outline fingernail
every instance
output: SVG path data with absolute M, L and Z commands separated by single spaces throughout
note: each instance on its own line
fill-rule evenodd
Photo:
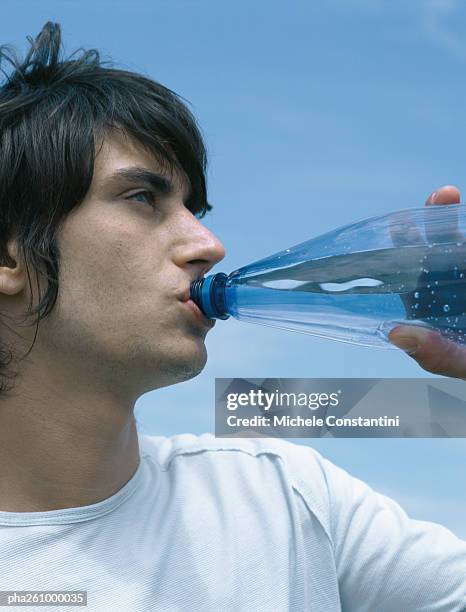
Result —
M 435 203 L 437 196 L 437 192 L 433 192 L 430 198 L 432 203 Z
M 419 345 L 413 337 L 399 336 L 392 340 L 391 339 L 392 344 L 393 344 L 407 353 L 411 355 L 414 354 L 419 347 Z

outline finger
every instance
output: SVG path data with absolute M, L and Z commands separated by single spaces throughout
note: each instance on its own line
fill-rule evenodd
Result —
M 443 241 L 451 241 L 457 243 L 463 242 L 464 238 L 463 234 L 459 231 L 458 224 L 458 218 L 457 215 L 448 220 L 448 227 L 447 232 L 434 217 L 425 216 L 426 239 L 430 243 L 438 242 L 439 238 Z M 461 197 L 460 191 L 456 186 L 446 185 L 433 192 L 426 200 L 426 206 L 459 204 Z
M 444 337 L 437 331 L 411 326 L 398 326 L 391 331 L 389 335 L 390 342 L 403 350 L 411 357 L 424 369 L 432 373 L 466 380 L 466 348 Z
M 393 245 L 397 247 L 408 245 L 424 245 L 425 242 L 417 225 L 414 214 L 409 211 L 404 211 L 404 215 L 399 217 L 395 215 L 391 218 L 389 227 L 390 235 Z
M 460 190 L 456 186 L 446 185 L 433 192 L 426 200 L 426 205 L 451 204 L 456 204 L 460 203 Z
M 394 246 L 402 246 L 408 244 L 412 245 L 416 244 L 421 245 L 425 242 L 419 231 L 413 212 L 409 217 L 405 212 L 406 216 L 402 219 L 393 218 L 389 228 L 392 241 Z M 458 188 L 454 186 L 446 185 L 431 193 L 425 202 L 426 206 L 441 204 L 456 204 L 460 203 L 460 192 Z M 455 225 L 454 231 L 457 230 Z

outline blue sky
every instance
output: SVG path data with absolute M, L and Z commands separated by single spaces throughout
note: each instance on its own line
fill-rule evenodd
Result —
M 189 100 L 203 130 L 210 155 L 209 194 L 215 210 L 203 220 L 225 244 L 227 255 L 216 271 L 229 271 L 354 220 L 422 204 L 431 191 L 444 183 L 465 186 L 466 37 L 464 33 L 466 5 L 456 0 L 340 0 L 283 2 L 258 0 L 221 3 L 210 0 L 98 0 L 22 1 L 3 0 L 2 7 L 8 18 L 0 22 L 0 41 L 25 50 L 27 34 L 35 36 L 47 19 L 61 22 L 66 52 L 94 46 L 120 66 L 144 73 L 168 86 Z M 403 377 L 430 376 L 400 351 L 363 348 L 231 320 L 218 323 L 206 340 L 210 359 L 203 373 L 191 381 L 142 396 L 136 407 L 141 430 L 158 435 L 213 431 L 214 377 Z M 393 496 L 413 517 L 441 522 L 466 539 L 464 513 L 466 502 L 466 440 L 356 440 L 307 440 L 324 455 L 380 491 Z

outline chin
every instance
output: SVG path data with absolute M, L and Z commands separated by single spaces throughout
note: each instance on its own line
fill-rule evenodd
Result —
M 163 387 L 192 379 L 201 373 L 205 366 L 207 361 L 207 351 L 205 345 L 199 346 L 199 343 L 194 351 L 190 351 L 190 355 L 186 352 L 184 355 L 179 354 L 169 363 L 160 363 L 160 369 L 161 377 L 164 382 Z
M 201 348 L 193 358 L 186 363 L 184 368 L 183 373 L 185 377 L 184 380 L 187 380 L 196 376 L 201 373 L 205 366 L 207 361 L 207 352 L 206 348 L 203 343 Z
M 189 380 L 201 373 L 207 363 L 207 351 L 203 337 L 185 334 L 181 337 L 174 336 L 159 344 L 156 339 L 146 338 L 132 338 L 132 342 L 126 343 L 125 363 L 126 371 L 133 370 L 136 378 L 140 380 L 140 388 L 144 393 L 153 390 Z

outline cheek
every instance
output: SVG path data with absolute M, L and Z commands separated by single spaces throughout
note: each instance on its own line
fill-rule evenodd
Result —
M 130 218 L 119 220 L 103 220 L 98 218 L 89 220 L 83 227 L 82 220 L 78 227 L 71 225 L 62 237 L 61 256 L 61 267 L 62 283 L 68 294 L 79 295 L 87 294 L 87 299 L 98 304 L 108 301 L 113 305 L 121 299 L 128 299 L 143 290 L 146 285 L 149 271 L 153 271 L 155 266 L 150 262 L 159 259 L 153 247 L 155 241 L 141 225 Z M 91 233 L 87 228 L 92 227 Z
M 176 289 L 173 271 L 167 268 L 162 234 L 155 235 L 154 227 L 140 228 L 141 223 L 128 219 L 125 223 L 116 221 L 104 223 L 92 222 L 69 225 L 61 235 L 59 244 L 60 256 L 59 293 L 54 316 L 55 322 L 55 336 L 67 334 L 69 342 L 105 347 L 113 353 L 124 350 L 124 346 L 134 342 L 134 338 L 147 337 L 153 348 L 158 344 L 166 346 L 171 340 L 174 318 L 178 316 L 171 307 Z M 86 231 L 85 227 L 93 227 L 92 232 Z
M 170 323 L 170 315 L 166 296 L 169 292 L 164 281 L 162 271 L 154 271 L 154 267 L 143 257 L 136 258 L 134 251 L 130 256 L 126 245 L 115 244 L 113 249 L 95 249 L 92 258 L 64 257 L 60 267 L 59 289 L 59 314 L 63 325 L 69 325 L 79 334 L 86 330 L 91 331 L 98 338 L 100 343 L 113 341 L 123 343 L 137 335 L 160 336 Z

